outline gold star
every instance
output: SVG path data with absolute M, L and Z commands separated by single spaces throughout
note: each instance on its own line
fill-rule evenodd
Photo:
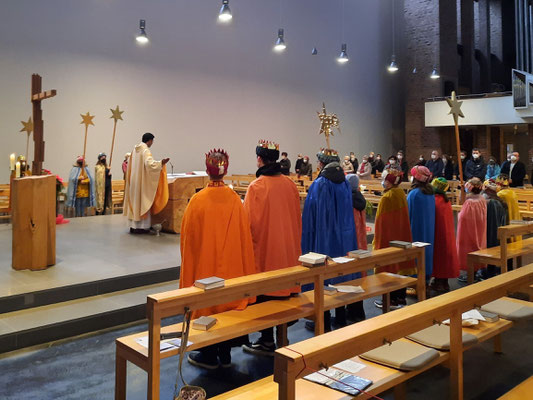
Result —
M 90 124 L 91 125 L 95 126 L 94 125 L 93 121 L 92 121 L 95 116 L 93 115 L 91 116 L 88 111 L 87 114 L 83 115 L 84 114 L 80 114 L 82 118 L 82 120 L 81 124 L 85 124 L 87 128 Z
M 319 119 L 321 123 L 320 130 L 319 134 L 323 134 L 325 135 L 328 147 L 329 149 L 329 136 L 334 136 L 332 127 L 336 127 L 340 134 L 339 120 L 336 114 L 332 114 L 328 115 L 326 111 L 325 103 L 323 103 L 322 113 L 317 112 Z
M 34 127 L 33 122 L 31 117 L 30 117 L 27 122 L 21 121 L 22 125 L 23 123 L 23 128 L 19 131 L 22 132 L 27 132 L 28 136 L 29 135 L 33 132 Z
M 449 106 L 450 106 L 450 110 L 449 115 L 453 113 L 454 119 L 456 123 L 458 122 L 458 118 L 459 116 L 463 118 L 464 118 L 464 115 L 462 111 L 461 112 L 461 107 L 463 102 L 456 99 L 456 95 L 455 91 L 453 91 L 451 97 L 451 99 L 446 98 L 446 100 Z
M 112 116 L 109 118 L 113 118 L 115 121 L 116 122 L 118 120 L 123 120 L 122 115 L 123 112 L 124 114 L 124 111 L 120 111 L 119 108 L 118 104 L 116 108 L 117 109 L 110 109 L 112 113 Z

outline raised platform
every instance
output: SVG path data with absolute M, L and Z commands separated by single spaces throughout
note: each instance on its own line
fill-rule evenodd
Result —
M 0 352 L 6 351 L 142 319 L 145 314 L 144 309 L 147 294 L 169 290 L 178 285 L 180 259 L 179 244 L 179 235 L 163 234 L 159 237 L 152 235 L 130 235 L 126 219 L 121 215 L 110 215 L 81 218 L 72 218 L 69 224 L 57 225 L 57 265 L 42 271 L 16 271 L 11 268 L 11 224 L 0 225 L 0 315 Z

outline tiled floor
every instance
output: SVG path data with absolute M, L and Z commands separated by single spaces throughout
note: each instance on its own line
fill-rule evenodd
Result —
M 149 235 L 132 235 L 128 233 L 127 220 L 121 215 L 109 215 L 81 218 L 71 218 L 69 224 L 57 226 L 56 236 L 56 265 L 43 271 L 16 271 L 11 268 L 11 224 L 0 224 L 0 297 L 99 280 L 177 266 L 181 264 L 179 248 L 179 235 L 163 233 L 160 237 Z

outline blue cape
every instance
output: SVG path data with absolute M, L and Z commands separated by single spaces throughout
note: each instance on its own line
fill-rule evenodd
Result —
M 345 256 L 349 251 L 357 249 L 357 242 L 352 202 L 352 190 L 347 180 L 337 184 L 322 176 L 313 182 L 309 189 L 306 199 L 302 219 L 302 253 L 315 252 L 333 257 Z M 329 280 L 325 284 L 343 282 L 357 278 L 360 274 L 352 274 Z
M 71 169 L 69 176 L 69 181 L 67 191 L 67 199 L 66 206 L 71 207 L 75 207 L 75 203 L 77 187 L 78 183 L 78 178 L 81 171 L 81 167 L 75 166 Z M 86 165 L 85 170 L 87 175 L 90 181 L 89 188 L 89 207 L 95 207 L 95 187 L 93 178 L 87 166 Z
M 435 195 L 424 195 L 419 188 L 411 190 L 408 194 L 407 199 L 412 236 L 412 240 L 422 242 L 431 243 L 430 246 L 425 247 L 425 258 L 426 280 L 430 280 L 433 270 L 433 256 L 435 233 Z

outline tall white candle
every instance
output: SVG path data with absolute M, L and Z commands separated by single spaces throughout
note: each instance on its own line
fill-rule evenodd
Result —
M 17 161 L 16 164 L 16 168 L 15 177 L 18 178 L 20 177 L 21 167 L 21 165 L 19 161 Z
M 10 169 L 11 171 L 15 170 L 15 158 L 16 156 L 13 152 L 10 156 Z

